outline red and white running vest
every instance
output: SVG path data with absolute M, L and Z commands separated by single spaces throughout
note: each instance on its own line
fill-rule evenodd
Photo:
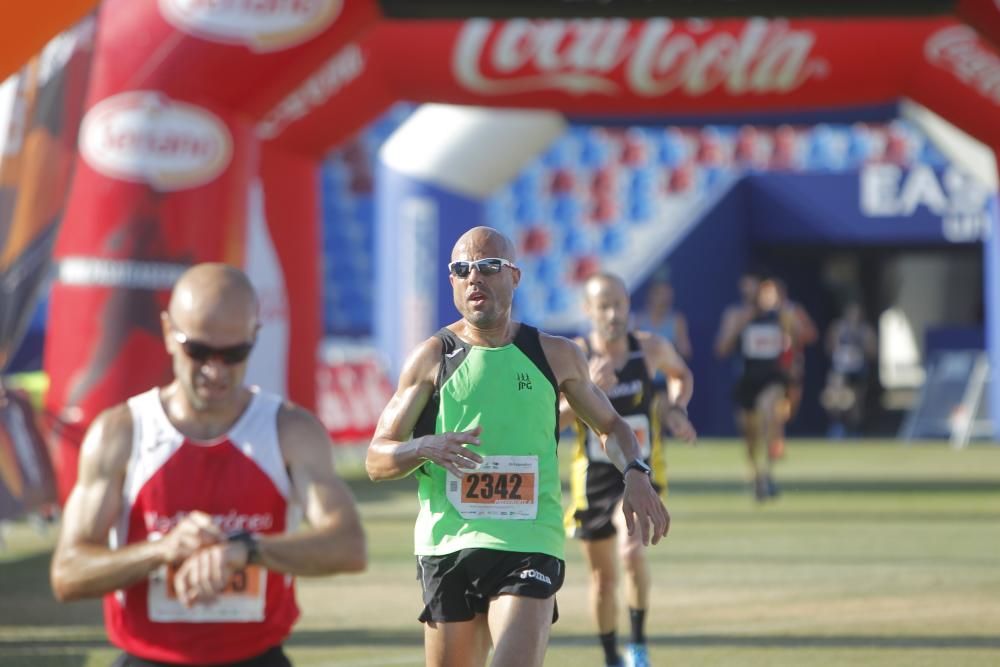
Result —
M 190 441 L 171 424 L 160 401 L 158 387 L 127 400 L 133 423 L 132 449 L 124 483 L 122 513 L 109 538 L 112 548 L 162 537 L 190 511 L 198 510 L 211 515 L 223 532 L 283 533 L 294 528 L 291 485 L 279 446 L 276 418 L 282 401 L 277 396 L 255 390 L 250 404 L 226 435 L 209 442 Z M 283 642 L 298 616 L 292 577 L 251 566 L 233 577 L 225 592 L 212 604 L 184 607 L 173 592 L 172 571 L 162 567 L 145 580 L 104 597 L 105 625 L 111 642 L 123 650 L 149 660 L 195 665 L 232 662 L 251 657 Z

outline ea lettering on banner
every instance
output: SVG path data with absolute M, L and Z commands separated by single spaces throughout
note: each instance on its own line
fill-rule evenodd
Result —
M 906 171 L 894 164 L 872 164 L 864 166 L 860 173 L 860 209 L 864 215 L 874 218 L 914 216 L 921 207 L 942 219 L 942 237 L 951 242 L 969 242 L 986 239 L 990 229 L 987 205 L 991 193 L 988 187 L 960 169 L 950 166 L 939 175 L 927 164 L 918 164 Z
M 682 25 L 669 19 L 654 19 L 639 23 L 623 19 L 553 20 L 541 21 L 518 19 L 498 23 L 484 18 L 465 22 L 453 53 L 453 70 L 459 83 L 473 92 L 496 95 L 545 90 L 559 90 L 578 95 L 589 94 L 617 95 L 625 89 L 644 97 L 658 97 L 677 91 L 695 97 L 719 90 L 732 95 L 788 92 L 829 73 L 828 62 L 812 54 L 816 36 L 811 31 L 791 28 L 785 20 L 749 19 L 738 33 L 726 31 L 705 20 L 689 20 Z

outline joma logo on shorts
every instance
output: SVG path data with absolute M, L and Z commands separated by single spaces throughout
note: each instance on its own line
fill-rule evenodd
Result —
M 528 569 L 520 572 L 520 578 L 525 579 L 532 578 L 551 586 L 552 582 L 550 578 L 542 573 L 534 569 Z

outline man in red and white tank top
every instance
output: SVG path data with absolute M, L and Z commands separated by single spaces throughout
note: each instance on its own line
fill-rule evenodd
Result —
M 290 664 L 281 647 L 298 615 L 292 575 L 318 575 L 362 570 L 366 563 L 365 540 L 353 498 L 333 468 L 328 435 L 317 419 L 305 410 L 242 384 L 257 329 L 257 298 L 244 273 L 222 264 L 201 264 L 186 271 L 175 285 L 167 312 L 161 316 L 167 351 L 171 354 L 174 379 L 168 386 L 154 388 L 102 413 L 90 427 L 82 447 L 78 479 L 65 507 L 62 532 L 53 558 L 51 577 L 56 598 L 66 600 L 104 595 L 105 624 L 110 640 L 124 651 L 115 666 L 184 665 L 249 665 L 267 667 Z M 294 519 L 301 509 L 311 529 L 295 530 Z

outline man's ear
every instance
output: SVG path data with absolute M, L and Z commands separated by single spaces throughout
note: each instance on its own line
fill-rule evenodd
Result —
M 167 311 L 161 311 L 160 315 L 161 327 L 163 337 L 165 345 L 169 352 L 171 348 L 172 338 L 171 334 L 172 330 L 171 320 Z

